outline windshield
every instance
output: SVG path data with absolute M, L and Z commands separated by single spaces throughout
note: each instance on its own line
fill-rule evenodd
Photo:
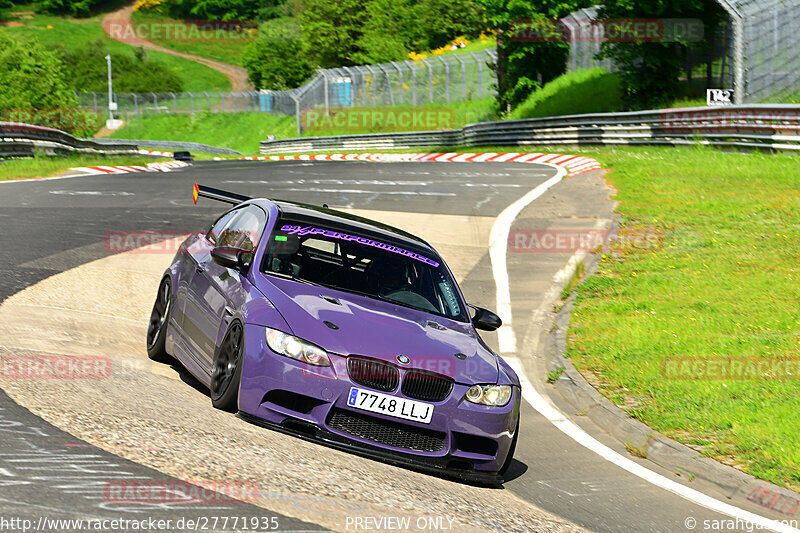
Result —
M 287 277 L 339 290 L 356 293 L 464 322 L 466 316 L 457 296 L 454 283 L 438 257 L 428 252 L 418 252 L 348 230 L 341 231 L 297 221 L 283 219 L 276 223 L 262 267 L 264 273 Z

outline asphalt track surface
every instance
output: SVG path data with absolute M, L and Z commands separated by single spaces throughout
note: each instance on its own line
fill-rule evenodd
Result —
M 481 164 L 330 162 L 228 162 L 200 163 L 173 173 L 94 176 L 0 184 L 0 297 L 0 301 L 48 277 L 104 256 L 103 241 L 108 231 L 188 231 L 205 227 L 226 207 L 209 200 L 193 206 L 189 195 L 193 181 L 253 196 L 265 196 L 340 207 L 419 213 L 494 217 L 523 194 L 555 174 L 553 167 L 528 164 L 498 163 Z M 166 475 L 93 447 L 41 420 L 0 392 L 0 517 L 132 517 L 198 517 L 234 511 L 237 515 L 278 517 L 281 529 L 307 530 L 319 527 L 250 505 L 214 508 L 182 506 L 126 509 L 108 504 L 103 497 L 103 484 L 111 477 L 130 479 L 167 479 Z M 503 489 L 570 522 L 593 531 L 686 531 L 689 516 L 698 522 L 728 519 L 621 470 L 570 439 L 523 401 L 521 434 L 510 479 Z M 604 192 L 565 180 L 521 213 L 518 222 L 544 228 L 560 218 L 573 218 L 579 226 L 596 217 Z M 532 256 L 519 254 L 508 262 L 513 297 L 517 284 L 523 293 L 538 260 L 554 265 L 566 261 L 567 255 Z M 468 298 L 474 293 L 478 304 L 493 307 L 494 285 L 485 274 L 488 254 L 461 284 Z M 626 451 L 601 430 L 577 416 L 575 422 L 604 444 L 627 456 Z M 525 363 L 526 374 L 539 391 L 547 389 L 534 361 Z M 692 487 L 724 501 L 726 496 L 696 483 Z M 675 475 L 641 459 L 636 461 L 674 480 Z M 524 321 L 519 313 L 527 309 L 515 303 L 515 327 Z M 484 336 L 489 345 L 497 348 L 496 334 Z M 556 406 L 564 405 L 558 397 L 550 398 Z M 517 331 L 518 338 L 524 338 L 525 331 Z

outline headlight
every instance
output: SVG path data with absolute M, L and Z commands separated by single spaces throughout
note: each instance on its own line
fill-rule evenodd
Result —
M 279 354 L 305 363 L 317 366 L 332 366 L 326 352 L 321 348 L 300 338 L 293 336 L 272 328 L 266 328 L 266 337 L 267 343 L 272 350 Z
M 511 386 L 505 385 L 473 385 L 466 393 L 465 397 L 469 402 L 477 404 L 501 407 L 507 404 L 510 400 L 512 391 Z

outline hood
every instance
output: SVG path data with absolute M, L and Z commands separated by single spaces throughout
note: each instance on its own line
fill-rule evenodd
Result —
M 391 303 L 359 295 L 293 281 L 264 276 L 260 281 L 264 293 L 281 313 L 291 329 L 291 333 L 320 346 L 329 352 L 341 355 L 360 355 L 391 362 L 402 368 L 419 368 L 446 375 L 461 384 L 496 383 L 498 378 L 498 357 L 482 345 L 471 325 Z M 403 354 L 411 360 L 406 366 L 398 364 L 397 356 Z M 324 322 L 329 323 L 339 329 L 334 329 Z

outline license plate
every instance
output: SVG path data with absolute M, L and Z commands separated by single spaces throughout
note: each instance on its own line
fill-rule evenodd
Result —
M 347 402 L 348 406 L 367 411 L 427 424 L 431 422 L 434 409 L 434 405 L 393 396 L 379 392 L 351 387 Z

